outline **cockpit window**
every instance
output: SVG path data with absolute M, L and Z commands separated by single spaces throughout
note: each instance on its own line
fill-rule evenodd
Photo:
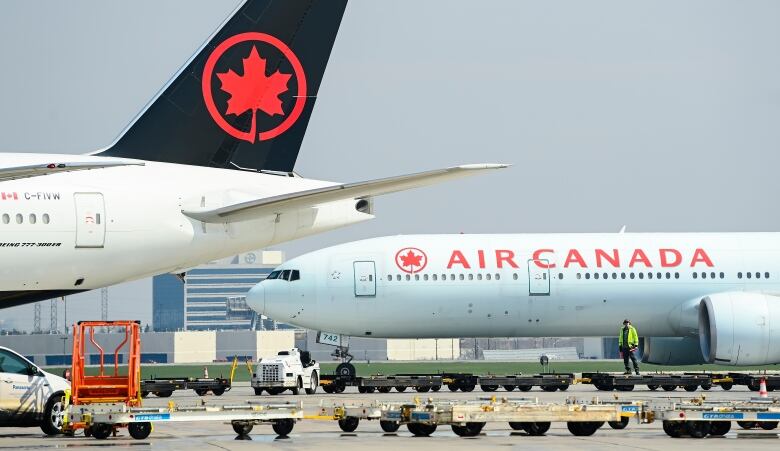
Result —
M 292 270 L 291 273 L 289 281 L 295 281 L 300 279 L 300 274 L 299 270 Z
M 280 278 L 284 280 L 289 280 L 290 275 L 291 271 L 289 270 L 283 270 L 281 274 Z
M 272 279 L 276 279 L 278 278 L 281 271 L 275 270 L 277 271 L 272 271 L 267 278 L 267 279 L 271 280 Z

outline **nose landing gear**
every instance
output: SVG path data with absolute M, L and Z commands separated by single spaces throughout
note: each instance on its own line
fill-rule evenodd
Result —
M 356 370 L 353 364 L 350 363 L 353 357 L 349 352 L 348 346 L 337 346 L 335 350 L 330 355 L 342 360 L 342 363 L 339 364 L 336 369 L 336 374 L 339 376 L 347 377 L 351 379 L 356 376 Z

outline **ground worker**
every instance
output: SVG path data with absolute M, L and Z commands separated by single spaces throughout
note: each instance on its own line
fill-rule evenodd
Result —
M 637 331 L 631 324 L 630 319 L 625 319 L 623 322 L 623 326 L 620 330 L 618 338 L 619 349 L 623 358 L 625 370 L 624 374 L 631 374 L 629 363 L 629 357 L 633 365 L 633 367 L 636 374 L 639 375 L 639 366 L 634 353 L 639 344 Z

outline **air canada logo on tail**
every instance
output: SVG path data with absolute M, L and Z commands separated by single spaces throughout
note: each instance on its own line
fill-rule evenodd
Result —
M 282 41 L 268 34 L 256 32 L 247 32 L 230 37 L 217 46 L 207 59 L 202 78 L 202 91 L 205 104 L 214 121 L 227 133 L 235 138 L 253 143 L 274 138 L 288 130 L 301 115 L 306 101 L 306 79 L 301 63 L 291 49 Z M 242 67 L 225 61 L 237 61 L 242 60 Z
M 412 247 L 406 247 L 398 251 L 395 257 L 396 264 L 400 270 L 409 273 L 416 273 L 423 270 L 427 264 L 427 255 L 420 249 Z

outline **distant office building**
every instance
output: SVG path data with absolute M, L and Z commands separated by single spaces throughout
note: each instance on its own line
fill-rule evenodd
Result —
M 265 279 L 272 270 L 283 262 L 282 253 L 277 251 L 260 251 L 241 254 L 232 258 L 194 268 L 186 273 L 184 288 L 184 330 L 255 330 L 276 329 L 273 324 L 264 323 L 260 317 L 246 305 L 246 293 L 255 285 Z
M 177 276 L 170 274 L 164 274 L 153 277 L 153 330 L 158 332 L 175 331 L 183 330 L 184 326 L 184 282 Z
M 187 271 L 183 281 L 176 275 L 161 275 L 153 278 L 153 326 L 155 331 L 242 330 L 272 330 L 289 328 L 291 326 L 277 324 L 273 321 L 261 318 L 246 305 L 246 293 L 256 284 L 265 279 L 270 272 L 284 260 L 281 251 L 254 251 L 202 265 Z

